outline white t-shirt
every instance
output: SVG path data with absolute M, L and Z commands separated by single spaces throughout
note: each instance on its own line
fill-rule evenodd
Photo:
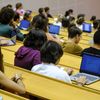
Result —
M 68 72 L 66 72 L 62 69 L 58 67 L 53 64 L 46 64 L 42 63 L 42 64 L 37 65 L 32 68 L 31 71 L 34 72 L 47 76 L 61 80 L 66 82 L 71 83 L 71 81 L 69 75 L 66 73 Z

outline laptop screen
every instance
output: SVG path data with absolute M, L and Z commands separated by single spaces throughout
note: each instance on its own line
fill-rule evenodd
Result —
M 84 52 L 81 64 L 80 72 L 82 72 L 94 75 L 99 76 L 100 76 L 100 56 L 90 55 L 92 54 L 85 54 Z
M 60 26 L 54 25 L 49 25 L 49 33 L 53 34 L 57 34 L 58 35 L 60 31 Z
M 92 25 L 88 23 L 83 23 L 83 32 L 86 32 L 91 33 L 92 31 Z

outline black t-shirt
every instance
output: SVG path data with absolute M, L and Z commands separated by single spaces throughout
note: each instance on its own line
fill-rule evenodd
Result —
M 89 47 L 91 48 L 84 49 L 82 53 L 83 56 L 83 53 L 88 53 L 96 55 L 100 55 L 100 50 L 96 49 L 97 48 Z

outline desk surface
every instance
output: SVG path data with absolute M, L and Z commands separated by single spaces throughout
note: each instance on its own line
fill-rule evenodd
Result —
M 73 68 L 74 71 L 77 72 L 78 72 L 80 67 L 81 61 L 82 58 L 71 54 L 64 54 L 59 63 L 60 65 Z M 11 52 L 3 49 L 2 52 L 4 56 L 4 62 L 6 62 L 10 64 L 14 65 L 14 52 Z M 93 84 L 87 86 L 89 87 L 100 91 L 100 81 L 99 81 Z M 9 55 L 10 55 L 10 56 L 9 57 Z
M 3 99 L 2 100 L 29 100 L 22 97 L 21 97 L 17 95 L 7 92 L 0 89 L 0 96 L 2 96 Z M 0 100 L 1 100 L 1 99 Z
M 57 81 L 57 80 L 46 77 L 38 74 L 32 73 L 28 71 L 15 67 L 9 65 L 9 67 L 6 63 L 5 68 L 5 74 L 9 77 L 10 77 L 15 73 L 22 73 L 23 79 L 23 81 L 25 84 L 27 92 L 31 93 L 31 94 L 39 96 L 45 98 L 55 100 L 85 100 L 83 99 L 88 100 L 99 100 L 100 98 L 100 94 L 98 93 L 96 93 L 86 90 L 83 88 L 71 85 L 61 81 Z

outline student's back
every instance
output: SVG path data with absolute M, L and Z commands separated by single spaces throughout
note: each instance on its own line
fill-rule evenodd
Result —
M 81 30 L 75 26 L 72 26 L 72 27 L 68 29 L 68 40 L 64 45 L 64 49 L 63 47 L 64 52 L 65 52 L 77 55 L 81 55 L 82 49 L 78 44 L 81 38 L 81 34 L 82 34 Z
M 63 52 L 61 46 L 55 42 L 51 41 L 49 41 L 45 43 L 41 49 L 41 54 L 42 64 L 41 64 L 34 66 L 33 67 L 31 71 L 41 74 L 47 76 L 61 80 L 67 82 L 71 83 L 70 77 L 69 77 L 68 73 L 57 66 L 56 63 L 57 65 L 60 59 L 63 54 Z
M 13 29 L 10 25 L 9 27 L 9 24 L 12 20 L 14 16 L 14 11 L 12 9 L 5 7 L 6 8 L 2 8 L 0 12 L 0 36 L 10 37 Z
M 16 66 L 20 66 L 18 67 L 24 68 L 30 70 L 31 70 L 31 69 L 33 66 L 41 63 L 40 50 L 41 47 L 47 39 L 47 38 L 44 32 L 42 31 L 37 30 L 33 29 L 34 30 L 31 30 L 24 41 L 24 46 L 20 47 L 18 51 L 16 52 L 15 56 L 14 65 Z
M 70 42 L 66 42 L 64 49 L 63 48 L 64 52 L 65 52 L 77 55 L 80 55 L 83 49 L 77 44 Z
M 100 55 L 100 30 L 99 30 L 95 32 L 93 39 L 94 43 L 92 47 L 87 48 L 83 50 L 82 54 L 82 56 L 84 52 L 87 53 L 88 53 L 96 55 Z
M 31 48 L 23 46 L 19 48 L 19 49 L 15 54 L 15 65 L 26 69 L 31 70 L 32 66 L 37 65 L 35 64 L 40 64 L 41 63 L 40 56 L 40 51 L 39 50 L 35 50 Z
M 11 32 L 12 34 L 13 28 L 11 26 L 3 24 L 0 23 L 0 36 L 9 37 L 11 37 Z

